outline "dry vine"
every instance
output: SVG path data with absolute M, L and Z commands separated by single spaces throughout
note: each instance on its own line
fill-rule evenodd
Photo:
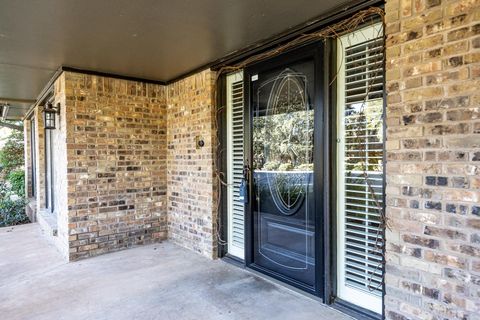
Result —
M 213 95 L 216 100 L 217 94 L 217 84 L 219 79 L 223 74 L 230 73 L 241 70 L 254 63 L 259 62 L 278 55 L 291 49 L 310 42 L 321 40 L 325 41 L 328 39 L 338 39 L 343 35 L 358 30 L 359 26 L 363 25 L 368 21 L 379 18 L 385 27 L 383 9 L 376 7 L 372 7 L 368 9 L 360 11 L 351 17 L 340 22 L 327 27 L 319 31 L 300 35 L 296 38 L 276 48 L 250 57 L 237 64 L 230 66 L 223 66 L 217 70 Z M 215 149 L 217 157 L 214 157 L 215 179 L 218 183 L 216 191 L 217 193 L 217 223 L 216 230 L 218 243 L 221 245 L 226 245 L 227 241 L 221 238 L 221 232 L 220 207 L 222 193 L 221 186 L 229 186 L 225 179 L 225 173 L 219 170 L 217 164 L 221 162 L 222 157 L 225 150 L 221 148 L 221 140 L 218 123 L 221 113 L 225 111 L 226 106 L 219 106 L 215 109 L 217 114 L 215 118 L 214 129 L 216 133 L 216 138 L 217 144 Z M 363 175 L 370 193 L 380 217 L 374 248 L 369 252 L 381 253 L 383 261 L 377 265 L 372 275 L 379 269 L 384 267 L 385 259 L 383 233 L 384 228 L 390 228 L 381 200 L 378 199 L 368 178 L 367 166 L 365 164 Z M 360 110 L 360 114 L 362 114 L 368 101 L 369 92 L 373 83 L 371 81 L 364 98 Z M 380 288 L 382 284 L 372 289 L 371 284 L 373 276 L 369 279 L 368 287 L 371 292 Z M 339 71 L 338 69 L 337 72 L 330 84 L 331 85 L 335 80 Z

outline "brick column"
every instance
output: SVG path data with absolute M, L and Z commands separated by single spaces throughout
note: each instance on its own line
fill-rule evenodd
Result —
M 167 172 L 168 190 L 168 218 L 169 236 L 175 243 L 200 253 L 211 258 L 216 257 L 216 219 L 217 215 L 216 196 L 216 182 L 214 178 L 215 136 L 214 127 L 215 117 L 214 100 L 213 96 L 215 76 L 214 72 L 207 70 L 181 80 L 168 86 L 168 132 L 167 136 L 168 146 L 167 160 L 168 166 Z M 201 148 L 196 148 L 196 136 L 205 140 L 205 146 Z
M 387 60 L 386 71 L 388 96 L 387 119 L 387 211 L 390 227 L 387 232 L 386 303 L 386 315 L 388 319 L 480 319 L 480 107 L 480 0 L 387 0 L 386 6 Z
M 68 224 L 69 244 L 69 259 L 74 260 L 143 244 L 152 243 L 167 238 L 166 181 L 166 95 L 164 86 L 76 73 L 67 72 L 62 75 L 64 81 L 55 97 L 66 102 L 62 106 L 66 137 L 66 189 L 68 201 L 68 216 L 62 224 Z

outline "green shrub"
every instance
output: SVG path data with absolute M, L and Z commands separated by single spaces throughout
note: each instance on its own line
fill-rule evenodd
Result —
M 302 164 L 296 167 L 295 170 L 304 171 L 312 171 L 313 169 L 313 163 L 309 163 L 305 164 Z
M 6 143 L 0 152 L 0 165 L 3 171 L 8 175 L 12 171 L 24 165 L 24 149 L 23 132 L 18 131 L 14 131 L 8 138 Z
M 292 163 L 288 162 L 289 163 L 282 163 L 278 168 L 279 171 L 289 171 L 293 170 L 294 167 Z
M 22 170 L 11 171 L 10 173 L 7 177 L 7 180 L 10 182 L 11 186 L 11 191 L 16 194 L 23 197 L 25 194 L 25 172 Z
M 29 223 L 29 220 L 25 212 L 25 207 L 27 203 L 25 197 L 25 175 L 22 168 L 24 164 L 24 150 L 23 133 L 15 130 L 7 139 L 6 143 L 0 152 L 0 165 L 1 169 L 0 182 L 0 227 Z
M 277 170 L 280 164 L 278 161 L 269 161 L 264 164 L 263 169 L 268 171 L 272 171 Z
M 0 227 L 22 224 L 30 222 L 29 221 L 28 217 L 25 213 L 26 200 L 24 198 L 13 193 L 11 189 L 5 182 L 0 182 Z

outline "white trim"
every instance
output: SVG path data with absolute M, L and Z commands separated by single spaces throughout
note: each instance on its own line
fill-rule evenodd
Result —
M 382 24 L 376 24 L 348 34 L 340 38 L 337 44 L 337 59 L 338 63 L 337 88 L 337 138 L 339 139 L 337 145 L 337 163 L 341 165 L 337 165 L 337 181 L 344 181 L 345 171 L 343 167 L 345 147 L 344 143 L 345 139 L 345 130 L 343 117 L 345 106 L 345 77 L 344 56 L 346 47 L 367 41 L 377 37 L 382 34 Z M 372 294 L 346 285 L 345 280 L 345 240 L 344 236 L 345 232 L 345 212 L 343 209 L 345 206 L 345 189 L 343 183 L 337 183 L 337 248 L 337 296 L 341 299 L 370 310 L 380 314 L 382 313 L 382 298 Z
M 228 243 L 227 247 L 228 253 L 243 260 L 244 258 L 244 247 L 237 246 L 233 241 L 233 204 L 234 194 L 232 172 L 233 174 L 233 165 L 232 146 L 233 142 L 232 109 L 232 83 L 244 80 L 243 79 L 243 71 L 227 75 L 226 84 L 227 105 L 226 103 L 227 113 L 227 203 L 228 211 L 227 209 L 228 232 Z

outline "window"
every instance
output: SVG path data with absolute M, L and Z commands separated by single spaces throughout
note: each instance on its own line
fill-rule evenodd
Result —
M 341 299 L 378 313 L 382 312 L 383 264 L 383 226 L 382 222 L 383 206 L 383 155 L 384 151 L 383 130 L 383 32 L 381 24 L 377 24 L 343 36 L 338 43 L 338 69 L 337 156 L 337 241 L 338 246 L 337 263 L 337 295 Z
M 227 195 L 228 207 L 228 253 L 242 259 L 244 258 L 244 202 L 239 200 L 239 189 L 241 181 L 243 177 L 244 151 L 244 131 L 243 133 L 244 119 L 243 73 L 239 72 L 227 76 L 227 163 L 228 191 Z
M 31 183 L 30 196 L 35 198 L 36 194 L 36 141 L 36 132 L 35 117 L 30 120 L 30 164 L 31 168 L 30 172 L 31 176 Z
M 54 186 L 53 179 L 54 181 L 53 162 L 53 153 L 52 130 L 48 129 L 49 130 L 45 130 L 45 163 L 46 179 L 45 183 L 46 187 L 45 189 L 46 205 L 47 210 L 52 213 L 54 212 L 54 189 L 53 191 Z

